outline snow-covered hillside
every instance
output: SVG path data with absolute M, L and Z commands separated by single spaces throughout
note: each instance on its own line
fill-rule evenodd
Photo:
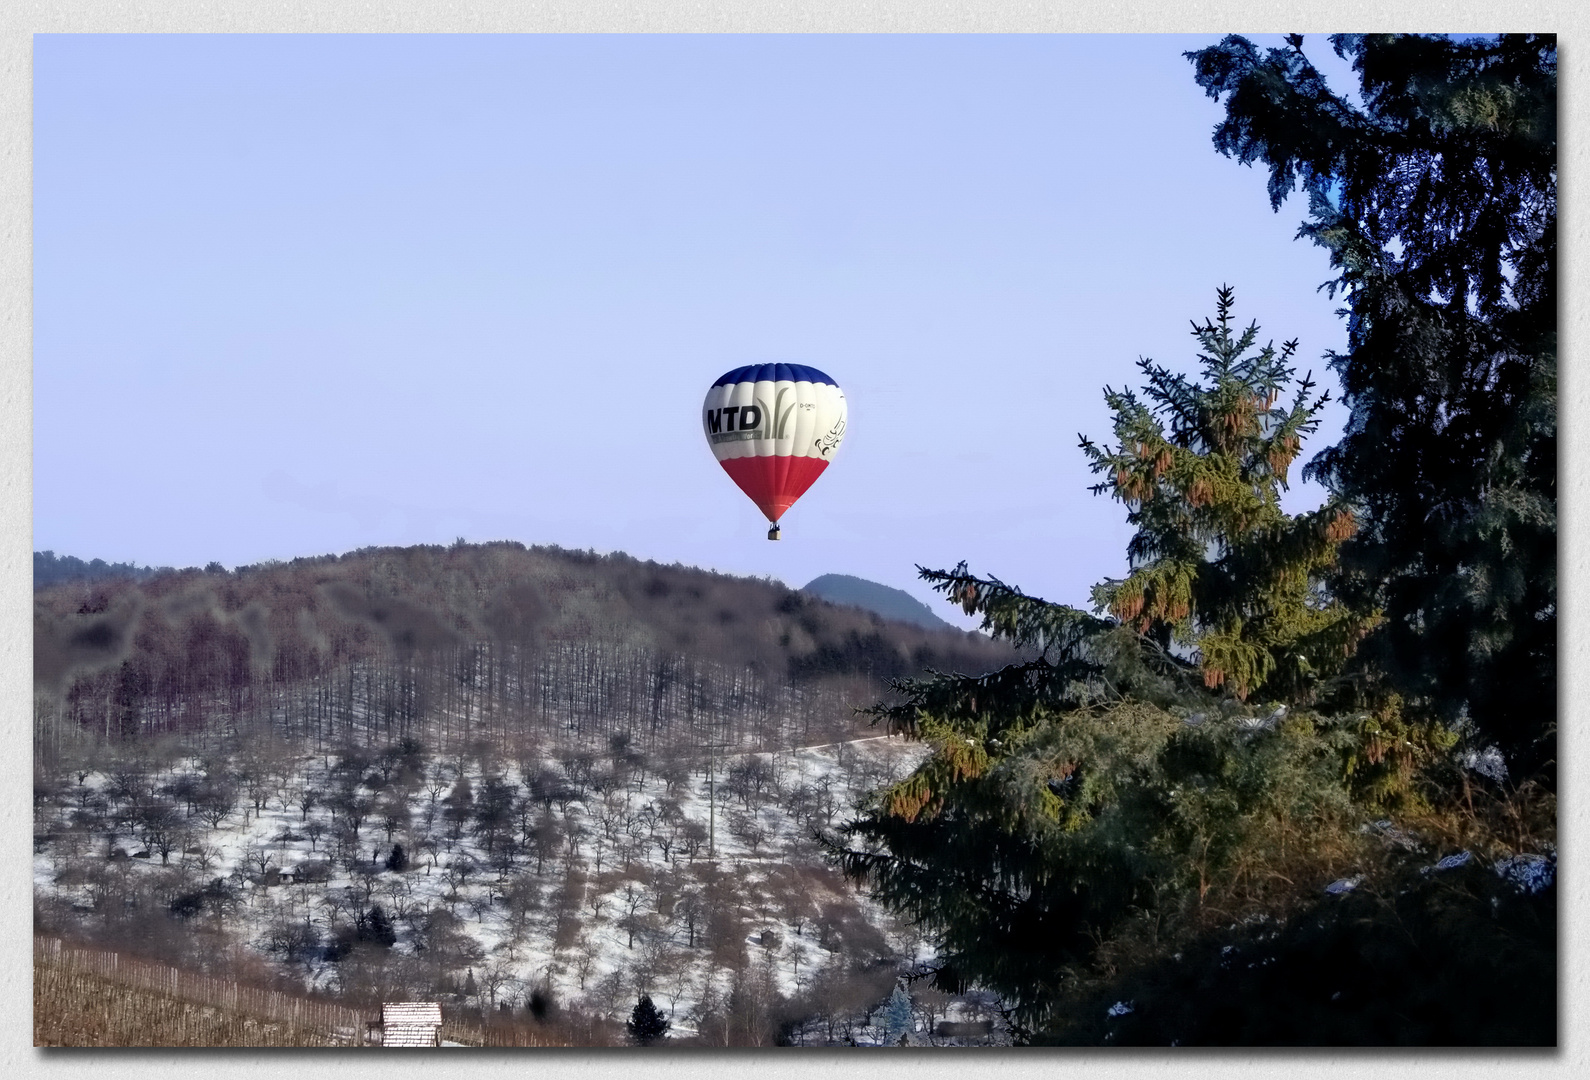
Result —
M 58 929 L 136 938 L 165 923 L 203 927 L 313 987 L 356 995 L 433 997 L 468 1006 L 549 1012 L 560 1006 L 619 1021 L 647 993 L 673 1022 L 673 1034 L 727 1042 L 762 1040 L 778 1029 L 796 1041 L 899 1041 L 899 1005 L 886 1009 L 899 971 L 931 958 L 930 948 L 907 926 L 897 926 L 824 863 L 816 833 L 848 819 L 858 800 L 915 766 L 925 748 L 896 738 L 880 737 L 777 752 L 657 763 L 615 741 L 605 752 L 505 759 L 486 747 L 449 760 L 432 760 L 416 745 L 308 756 L 256 745 L 228 758 L 87 762 L 41 785 L 36 812 L 35 892 L 43 918 Z M 982 1020 L 990 1003 L 937 996 L 916 984 L 916 1038 L 925 1041 L 937 1020 Z

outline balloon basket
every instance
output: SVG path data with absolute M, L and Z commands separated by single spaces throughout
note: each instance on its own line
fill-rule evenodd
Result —
M 774 523 L 770 525 L 770 526 L 767 536 L 768 540 L 772 540 L 775 541 L 780 539 L 780 530 L 778 524 Z

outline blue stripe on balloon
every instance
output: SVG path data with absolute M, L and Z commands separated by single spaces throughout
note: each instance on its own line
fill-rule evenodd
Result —
M 837 386 L 833 379 L 818 369 L 806 365 L 778 363 L 774 364 L 748 365 L 732 370 L 719 378 L 712 386 L 732 385 L 745 382 L 778 381 L 807 382 Z

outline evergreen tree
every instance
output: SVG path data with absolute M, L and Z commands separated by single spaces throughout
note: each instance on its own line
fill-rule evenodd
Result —
M 1300 233 L 1327 249 L 1336 276 L 1327 286 L 1347 299 L 1348 349 L 1332 359 L 1351 413 L 1344 438 L 1309 467 L 1356 514 L 1360 531 L 1344 545 L 1335 593 L 1362 613 L 1383 610 L 1385 620 L 1359 651 L 1362 680 L 1371 692 L 1401 694 L 1407 712 L 1461 727 L 1466 721 L 1508 753 L 1516 771 L 1554 770 L 1556 711 L 1556 42 L 1549 34 L 1466 39 L 1405 35 L 1338 35 L 1330 41 L 1358 74 L 1362 107 L 1331 91 L 1293 34 L 1286 49 L 1260 50 L 1239 36 L 1190 54 L 1198 84 L 1227 107 L 1213 140 L 1221 154 L 1268 167 L 1270 200 L 1276 209 L 1300 184 L 1310 205 Z
M 649 1046 L 666 1039 L 671 1023 L 655 1006 L 649 995 L 642 995 L 633 1010 L 630 1018 L 626 1023 L 626 1031 L 631 1042 L 640 1046 Z
M 1305 376 L 1287 408 L 1276 405 L 1295 375 L 1288 363 L 1298 342 L 1256 349 L 1257 323 L 1237 335 L 1232 326 L 1233 289 L 1218 292 L 1216 319 L 1192 327 L 1205 380 L 1201 385 L 1146 358 L 1139 361 L 1144 395 L 1106 389 L 1106 399 L 1115 414 L 1116 447 L 1103 449 L 1084 437 L 1081 444 L 1094 472 L 1109 476 L 1092 490 L 1111 494 L 1129 508 L 1128 520 L 1138 528 L 1127 549 L 1132 571 L 1125 579 L 1104 581 L 1092 593 L 1096 612 L 1107 612 L 1161 644 L 1194 648 L 1207 687 L 1226 687 L 1241 700 L 1263 686 L 1271 697 L 1298 698 L 1322 675 L 1338 670 L 1375 617 L 1354 614 L 1323 592 L 1321 576 L 1335 565 L 1338 545 L 1354 532 L 1353 513 L 1337 501 L 1295 519 L 1281 511 L 1279 498 L 1304 437 L 1314 431 L 1328 395 L 1311 397 L 1313 383 Z
M 457 829 L 461 829 L 474 813 L 474 796 L 472 786 L 467 776 L 460 771 L 458 778 L 452 789 L 444 800 L 444 816 Z
M 401 844 L 395 844 L 385 863 L 387 870 L 400 873 L 408 868 L 409 860 Z
M 1129 577 L 1099 585 L 1096 614 L 1048 603 L 965 569 L 921 572 L 991 632 L 1038 656 L 985 676 L 942 675 L 893 683 L 899 699 L 870 710 L 893 731 L 928 741 L 934 751 L 909 777 L 885 790 L 830 843 L 837 861 L 885 906 L 934 930 L 939 946 L 938 986 L 956 993 L 972 982 L 999 992 L 1029 1033 L 1051 1025 L 1064 987 L 1114 938 L 1137 931 L 1167 939 L 1211 919 L 1264 910 L 1293 881 L 1326 876 L 1359 841 L 1344 765 L 1359 740 L 1354 726 L 1304 709 L 1317 679 L 1339 666 L 1369 620 L 1333 604 L 1318 587 L 1352 521 L 1339 505 L 1293 519 L 1279 510 L 1277 493 L 1319 407 L 1305 378 L 1287 409 L 1274 406 L 1291 381 L 1290 346 L 1253 350 L 1257 328 L 1236 335 L 1230 324 L 1231 292 L 1222 289 L 1218 320 L 1196 326 L 1207 383 L 1198 384 L 1145 361 L 1145 399 L 1108 390 L 1119 446 L 1082 446 L 1107 481 L 1096 489 L 1124 500 L 1136 526 Z M 1272 703 L 1257 711 L 1245 701 L 1260 688 Z
M 911 1000 L 903 986 L 897 984 L 884 1009 L 883 1024 L 884 1040 L 885 1044 L 899 1042 L 906 1046 L 908 1037 L 915 1027 Z
M 384 910 L 380 905 L 375 905 L 367 912 L 356 916 L 356 941 L 366 942 L 389 948 L 396 943 L 396 932 Z

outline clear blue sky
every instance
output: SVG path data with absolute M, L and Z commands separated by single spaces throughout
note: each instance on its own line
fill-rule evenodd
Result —
M 1121 505 L 1093 495 L 1076 434 L 1110 435 L 1101 387 L 1132 383 L 1138 355 L 1191 368 L 1190 320 L 1211 314 L 1216 285 L 1237 287 L 1237 315 L 1277 339 L 1301 338 L 1300 366 L 1324 375 L 1322 353 L 1345 344 L 1323 252 L 1293 237 L 1305 206 L 1296 198 L 1272 214 L 1261 174 L 1216 155 L 1208 138 L 1221 110 L 1196 87 L 1183 53 L 1216 37 L 350 37 L 125 36 L 34 39 L 34 549 L 153 565 L 239 564 L 380 545 L 512 539 L 629 554 L 802 583 L 823 572 L 850 573 L 908 589 L 953 617 L 915 578 L 913 565 L 969 564 L 1050 599 L 1084 605 L 1092 582 L 1123 571 L 1127 531 Z M 783 520 L 784 540 L 768 543 L 760 515 L 711 458 L 697 416 L 706 387 L 728 368 L 773 360 L 817 365 L 846 388 L 851 425 L 835 465 Z M 1349 74 L 1320 36 L 1305 46 L 1340 86 Z M 1344 414 L 1336 410 L 1305 455 L 1333 441 Z M 1290 508 L 1317 506 L 1319 491 L 1297 485 Z

